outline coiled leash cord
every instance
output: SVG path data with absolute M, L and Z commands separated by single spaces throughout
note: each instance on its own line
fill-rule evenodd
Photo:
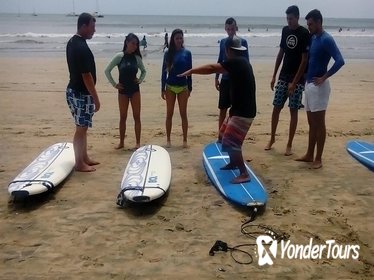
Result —
M 258 224 L 250 224 L 257 216 L 257 208 L 253 208 L 250 218 L 241 225 L 241 233 L 250 238 L 256 240 L 259 235 L 268 235 L 277 241 L 286 240 L 289 238 L 289 235 L 283 232 L 276 231 L 270 227 L 264 225 Z M 239 248 L 245 247 L 254 246 L 258 245 L 255 243 L 250 243 L 240 244 L 233 247 L 229 247 L 227 243 L 220 240 L 217 240 L 212 247 L 209 252 L 209 256 L 214 256 L 215 252 L 220 251 L 226 252 L 229 251 L 232 258 L 236 263 L 241 264 L 245 264 L 247 265 L 252 263 L 253 259 L 252 255 L 248 252 Z M 250 259 L 247 261 L 242 261 L 238 260 L 238 257 L 234 256 L 236 252 L 244 255 Z M 252 230 L 248 231 L 249 228 L 252 228 Z
M 229 247 L 226 242 L 220 241 L 222 240 L 217 240 L 210 250 L 209 253 L 210 256 L 214 256 L 215 252 L 220 251 L 226 252 L 229 251 L 231 256 L 234 260 L 236 263 L 243 264 L 250 264 L 253 262 L 253 258 L 251 254 L 248 252 L 239 248 L 247 246 L 254 246 L 257 244 L 249 244 L 251 243 L 237 245 L 233 247 Z M 247 256 L 250 259 L 247 261 L 239 261 L 237 257 L 234 256 L 234 252 L 238 252 Z

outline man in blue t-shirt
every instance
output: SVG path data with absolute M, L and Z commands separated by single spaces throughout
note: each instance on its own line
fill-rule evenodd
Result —
M 298 110 L 301 104 L 302 97 L 302 93 L 304 89 L 304 74 L 307 63 L 310 37 L 309 33 L 307 29 L 299 25 L 299 8 L 294 5 L 287 8 L 286 13 L 288 25 L 283 27 L 279 51 L 277 56 L 272 79 L 270 84 L 273 91 L 278 70 L 283 60 L 283 63 L 274 92 L 273 109 L 271 121 L 271 138 L 264 150 L 270 150 L 275 142 L 275 136 L 280 114 L 287 99 L 289 99 L 288 105 L 290 112 L 289 137 L 284 155 L 288 156 L 292 155 L 292 143 L 296 131 L 298 120 Z
M 215 86 L 219 93 L 219 98 L 218 107 L 220 111 L 219 116 L 219 125 L 218 130 L 225 120 L 228 108 L 230 108 L 231 104 L 230 99 L 230 81 L 228 73 L 222 75 L 221 80 L 219 80 L 220 73 L 217 73 L 215 77 Z M 220 41 L 220 49 L 218 58 L 217 63 L 220 63 L 228 59 L 227 58 L 225 48 L 225 44 L 227 39 L 235 36 L 238 29 L 236 21 L 234 18 L 231 17 L 225 20 L 225 30 L 228 36 Z M 240 37 L 241 41 L 241 45 L 247 49 L 241 53 L 242 56 L 246 57 L 249 62 L 249 56 L 248 45 L 246 40 Z
M 307 113 L 309 128 L 308 148 L 306 154 L 296 161 L 311 162 L 311 169 L 317 169 L 322 167 L 322 157 L 326 136 L 325 115 L 328 103 L 330 92 L 330 86 L 328 78 L 335 74 L 345 63 L 340 51 L 331 35 L 324 31 L 322 25 L 323 19 L 319 10 L 315 9 L 308 13 L 306 17 L 308 28 L 312 36 L 309 54 L 308 70 L 306 75 L 305 98 L 305 109 Z M 331 56 L 334 60 L 334 64 L 328 69 L 328 66 Z M 316 155 L 314 156 L 315 147 L 317 147 Z

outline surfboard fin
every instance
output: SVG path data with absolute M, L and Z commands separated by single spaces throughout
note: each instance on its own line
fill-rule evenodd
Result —
M 121 207 L 124 207 L 126 202 L 126 199 L 124 195 L 124 191 L 123 190 L 118 194 L 117 199 L 117 200 L 116 204 Z

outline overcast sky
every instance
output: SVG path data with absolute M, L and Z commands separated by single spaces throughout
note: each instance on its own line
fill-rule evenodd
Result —
M 75 12 L 80 13 L 84 11 L 93 12 L 97 10 L 104 15 L 115 14 L 163 15 L 203 15 L 232 16 L 284 16 L 284 12 L 287 7 L 293 4 L 298 5 L 302 16 L 303 16 L 312 9 L 317 8 L 321 11 L 324 17 L 343 18 L 374 18 L 374 0 L 265 0 L 159 0 L 0 0 L 0 13 L 31 13 L 35 11 L 38 14 L 52 13 L 53 14 L 66 14 L 73 11 L 73 5 L 75 8 Z

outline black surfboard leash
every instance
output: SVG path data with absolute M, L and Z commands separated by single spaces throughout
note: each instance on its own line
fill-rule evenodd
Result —
M 258 212 L 257 207 L 251 208 L 251 212 L 248 220 L 244 221 L 241 225 L 241 233 L 251 239 L 255 241 L 259 235 L 268 235 L 277 241 L 286 240 L 289 238 L 289 234 L 276 230 L 271 227 L 265 225 L 259 224 L 250 224 L 256 219 Z M 241 264 L 245 264 L 247 265 L 253 263 L 253 258 L 251 253 L 247 251 L 242 249 L 242 247 L 252 247 L 257 245 L 256 242 L 252 243 L 245 243 L 236 245 L 232 247 L 228 246 L 226 242 L 220 240 L 216 240 L 216 241 L 209 251 L 209 256 L 214 256 L 214 253 L 218 251 L 228 252 L 229 251 L 232 258 L 236 263 Z M 244 255 L 249 260 L 243 261 L 239 260 L 238 254 Z M 249 232 L 249 227 L 251 229 Z

